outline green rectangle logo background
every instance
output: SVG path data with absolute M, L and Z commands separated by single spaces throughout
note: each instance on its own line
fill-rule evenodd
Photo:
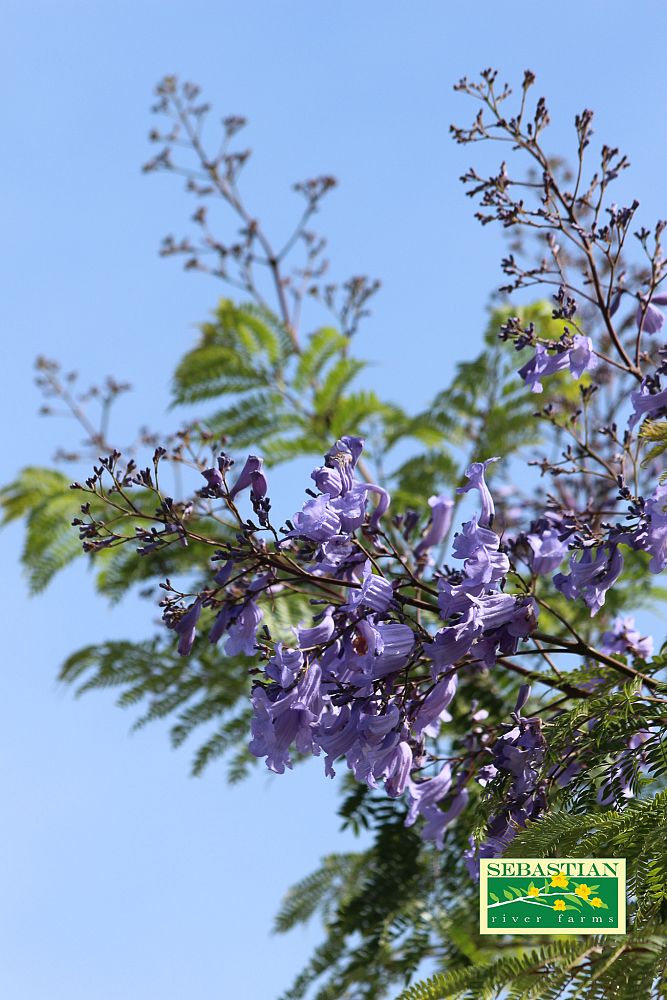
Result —
M 501 858 L 480 860 L 480 934 L 626 934 L 626 859 L 610 858 Z M 617 874 L 610 873 L 609 866 L 613 866 Z

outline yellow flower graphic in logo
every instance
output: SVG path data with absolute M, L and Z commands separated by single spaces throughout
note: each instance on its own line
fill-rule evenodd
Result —
M 560 870 L 560 872 L 552 877 L 550 885 L 554 887 L 561 888 L 567 888 L 569 880 L 564 872 Z
M 558 899 L 554 902 L 553 909 L 557 911 L 562 911 L 566 909 L 566 905 L 565 901 L 561 899 Z
M 531 885 L 528 890 L 527 895 L 530 897 L 535 897 L 539 896 L 540 891 L 538 887 Z
M 595 897 L 589 900 L 590 904 L 595 907 L 600 907 L 604 905 L 602 901 L 599 897 Z
M 587 900 L 592 890 L 588 885 L 582 883 L 577 886 L 575 890 L 575 894 L 579 896 L 583 899 Z

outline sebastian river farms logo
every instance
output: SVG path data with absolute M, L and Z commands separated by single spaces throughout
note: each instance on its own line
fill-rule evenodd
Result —
M 526 858 L 520 859 L 481 859 L 480 864 L 480 933 L 485 934 L 625 934 L 625 859 L 549 859 Z

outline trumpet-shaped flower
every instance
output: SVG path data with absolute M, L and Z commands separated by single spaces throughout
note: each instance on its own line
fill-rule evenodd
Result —
M 645 299 L 640 298 L 635 317 L 636 325 L 644 332 L 650 334 L 658 333 L 662 329 L 664 322 L 664 313 L 657 306 L 667 306 L 667 295 L 661 294 L 659 295 L 654 295 L 647 305 Z
M 454 505 L 454 501 L 445 495 L 429 497 L 428 503 L 431 508 L 431 519 L 427 529 L 419 543 L 414 550 L 416 558 L 424 556 L 429 549 L 441 543 L 445 537 L 451 525 Z
M 559 573 L 553 577 L 554 586 L 569 600 L 583 599 L 591 612 L 591 616 L 595 615 L 605 603 L 606 592 L 611 588 L 618 578 L 623 568 L 623 557 L 617 545 L 599 546 L 595 551 L 591 548 L 585 549 L 578 560 L 576 552 L 570 557 L 570 574 Z
M 469 465 L 465 472 L 468 481 L 466 485 L 457 489 L 457 493 L 461 494 L 466 493 L 473 489 L 478 489 L 480 496 L 482 509 L 480 520 L 483 525 L 490 526 L 495 514 L 494 502 L 485 479 L 485 471 L 489 464 L 499 461 L 499 455 L 480 462 L 475 462 Z
M 534 356 L 519 370 L 519 374 L 535 394 L 543 392 L 542 378 L 568 369 L 577 381 L 585 371 L 594 369 L 597 364 L 597 359 L 594 353 L 591 338 L 576 334 L 573 339 L 571 347 L 563 349 L 561 344 L 554 344 L 555 350 L 550 353 L 547 347 L 539 342 L 536 346 Z

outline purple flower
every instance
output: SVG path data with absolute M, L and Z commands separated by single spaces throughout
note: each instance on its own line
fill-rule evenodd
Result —
M 296 513 L 293 518 L 294 530 L 288 533 L 287 537 L 304 537 L 314 541 L 325 542 L 340 532 L 341 523 L 338 514 L 330 508 L 328 494 L 324 494 L 318 497 L 308 500 L 304 505 L 301 512 Z
M 497 583 L 506 576 L 510 567 L 509 560 L 506 554 L 495 551 L 491 551 L 487 548 L 480 546 L 465 562 L 464 568 L 466 579 L 466 588 L 474 590 L 481 587 L 489 588 Z
M 404 825 L 412 826 L 420 815 L 426 821 L 421 832 L 422 839 L 435 841 L 437 846 L 442 849 L 445 829 L 457 818 L 466 806 L 468 799 L 467 789 L 461 788 L 456 792 L 447 811 L 442 811 L 438 805 L 449 792 L 452 784 L 451 766 L 446 762 L 437 776 L 425 779 L 418 783 L 411 779 L 408 785 L 410 804 Z
M 538 615 L 538 609 L 536 603 L 532 597 L 516 597 L 512 595 L 501 593 L 496 593 L 477 597 L 470 596 L 471 601 L 476 607 L 476 615 L 478 623 L 484 630 L 504 628 L 510 636 L 519 637 L 526 637 L 535 629 Z
M 586 371 L 593 370 L 597 365 L 597 359 L 594 353 L 591 338 L 576 334 L 573 339 L 574 345 L 569 352 L 569 366 L 571 373 L 576 380 L 580 379 L 581 375 Z
M 296 635 L 299 647 L 304 648 L 313 648 L 328 642 L 334 631 L 334 621 L 332 616 L 333 606 L 328 606 L 323 614 L 319 623 L 313 627 L 305 628 L 299 626 L 293 629 Z
M 400 712 L 397 704 L 391 704 L 385 713 L 378 714 L 374 705 L 369 705 L 360 717 L 359 728 L 359 732 L 368 738 L 384 737 L 390 732 L 397 729 L 400 725 Z
M 470 521 L 464 524 L 461 532 L 456 534 L 453 542 L 452 553 L 457 559 L 466 559 L 472 556 L 480 547 L 490 551 L 496 551 L 499 547 L 499 536 L 489 528 L 480 527 L 478 523 L 478 515 L 474 514 Z
M 301 651 L 297 649 L 285 648 L 281 642 L 276 642 L 274 655 L 268 662 L 266 666 L 266 675 L 275 681 L 285 690 L 293 684 L 303 667 L 304 660 Z
M 644 379 L 640 388 L 630 394 L 630 401 L 632 404 L 632 413 L 628 422 L 628 427 L 632 430 L 636 423 L 644 417 L 652 416 L 650 417 L 660 416 L 661 412 L 667 408 L 667 389 L 657 392 L 652 392 Z
M 363 448 L 363 439 L 345 435 L 325 454 L 325 464 L 313 470 L 311 476 L 322 495 L 306 503 L 301 513 L 296 515 L 293 520 L 297 530 L 287 536 L 300 535 L 316 541 L 325 541 L 340 531 L 352 533 L 364 524 L 369 492 L 377 494 L 379 498 L 369 523 L 371 530 L 377 530 L 380 518 L 385 514 L 390 504 L 389 492 L 374 484 L 356 482 L 354 471 Z
M 370 572 L 365 577 L 360 591 L 359 592 L 360 603 L 378 613 L 381 613 L 387 610 L 393 599 L 393 589 L 390 582 Z
M 183 656 L 189 655 L 192 649 L 196 635 L 196 626 L 201 613 L 201 602 L 198 597 L 184 615 L 178 621 L 174 627 L 179 637 L 177 649 L 179 654 Z
M 312 574 L 334 575 L 342 580 L 356 579 L 356 572 L 365 560 L 365 553 L 347 537 L 340 535 L 336 535 L 321 544 L 318 553 L 318 560 L 312 567 Z
M 645 509 L 649 519 L 646 539 L 643 546 L 651 555 L 649 566 L 650 571 L 654 573 L 662 572 L 667 566 L 667 484 L 657 486 L 654 492 L 646 502 Z
M 265 476 L 263 472 L 263 459 L 257 456 L 250 455 L 247 459 L 241 472 L 236 482 L 229 492 L 229 497 L 232 501 L 238 493 L 250 487 L 257 498 L 261 498 L 265 496 L 267 491 L 267 485 Z
M 435 496 L 429 498 L 428 503 L 431 508 L 431 518 L 427 529 L 421 540 L 414 550 L 415 557 L 418 558 L 424 554 L 431 548 L 440 544 L 447 534 L 451 525 L 454 506 L 454 501 L 445 495 Z
M 634 617 L 626 616 L 619 616 L 614 619 L 609 630 L 602 634 L 600 648 L 602 652 L 611 654 L 630 655 L 641 658 L 645 660 L 651 658 L 653 651 L 653 640 L 651 636 L 642 637 L 640 633 L 635 627 Z
M 378 486 L 366 483 L 354 483 L 350 489 L 330 500 L 329 506 L 340 518 L 342 530 L 348 532 L 352 532 L 363 526 L 369 492 L 378 494 L 379 500 L 370 519 L 369 525 L 372 530 L 377 530 L 380 519 L 390 506 L 390 498 L 387 491 Z
M 385 790 L 390 797 L 395 798 L 403 794 L 408 784 L 413 761 L 412 751 L 407 741 L 402 741 L 382 759 L 378 769 L 381 768 L 380 773 L 374 773 L 374 777 L 385 776 Z
M 230 578 L 234 569 L 234 564 L 233 560 L 228 560 L 223 565 L 216 573 L 213 578 L 215 583 L 218 588 L 224 587 L 226 585 Z
M 578 334 L 573 337 L 573 346 L 564 350 L 558 350 L 550 354 L 546 346 L 538 343 L 535 349 L 535 355 L 519 370 L 519 374 L 534 393 L 541 393 L 543 389 L 541 378 L 568 369 L 575 379 L 579 379 L 583 373 L 596 367 L 597 361 L 594 353 L 591 339 Z
M 396 659 L 406 657 L 413 647 L 415 642 L 414 634 L 408 625 L 397 623 L 380 623 L 375 629 L 379 637 L 377 648 L 377 652 L 384 657 Z
M 540 780 L 540 772 L 544 761 L 546 746 L 540 718 L 524 718 L 520 712 L 530 695 L 530 685 L 521 685 L 513 715 L 514 725 L 504 725 L 505 731 L 492 747 L 493 763 L 483 766 L 476 778 L 484 786 L 501 774 L 513 778 L 510 787 L 506 789 L 503 804 L 499 812 L 491 817 L 487 826 L 485 842 L 476 847 L 474 840 L 470 838 L 470 849 L 465 854 L 467 866 L 472 878 L 478 878 L 479 858 L 500 856 L 514 836 L 517 828 L 525 826 L 528 820 L 536 819 L 546 806 L 546 798 L 543 784 Z
M 386 623 L 374 624 L 372 615 L 368 619 L 359 621 L 356 626 L 356 638 L 346 646 L 347 655 L 343 661 L 345 669 L 350 668 L 352 672 L 346 676 L 347 682 L 361 688 L 367 687 L 371 681 L 398 671 L 404 667 L 415 642 L 414 634 L 409 626 L 397 623 Z
M 368 688 L 367 694 L 371 693 L 370 687 L 373 669 L 382 652 L 382 641 L 378 631 L 369 620 L 362 620 L 357 623 L 353 632 L 340 642 L 335 655 L 331 655 L 323 657 L 323 665 L 326 669 L 327 680 L 331 680 L 337 688 L 342 684 L 364 689 Z
M 224 485 L 222 473 L 216 468 L 211 468 L 203 471 L 202 475 L 206 480 L 209 489 L 216 490 L 220 489 Z
M 577 561 L 577 553 L 573 553 L 569 561 L 570 573 L 566 576 L 560 572 L 553 577 L 554 586 L 569 600 L 583 599 L 591 611 L 591 617 L 595 615 L 604 604 L 607 590 L 611 588 L 618 578 L 623 568 L 623 557 L 616 545 L 601 546 L 594 550 L 591 548 L 585 549 Z
M 633 410 L 628 422 L 628 426 L 631 430 L 639 420 L 646 416 L 653 416 L 660 415 L 660 412 L 667 409 L 667 389 L 652 393 L 645 379 L 639 390 L 635 391 L 630 394 L 630 399 L 632 404 Z
M 346 532 L 352 532 L 358 529 L 364 523 L 367 501 L 367 487 L 363 484 L 355 483 L 352 487 L 339 496 L 329 501 L 329 508 L 335 516 L 339 518 L 341 529 Z
M 227 604 L 223 604 L 215 618 L 209 633 L 209 642 L 213 644 L 217 643 L 226 632 L 234 617 L 234 606 Z
M 267 688 L 257 685 L 252 693 L 253 715 L 251 723 L 252 738 L 249 744 L 249 751 L 258 757 L 266 757 L 266 763 L 270 770 L 283 774 L 286 766 L 291 768 L 290 748 L 294 745 L 299 753 L 318 753 L 314 740 L 314 729 L 321 716 L 324 704 L 320 692 L 321 673 L 318 664 L 313 664 L 306 669 L 293 689 L 288 694 L 275 684 Z
M 334 445 L 325 456 L 325 465 L 338 471 L 341 483 L 341 494 L 351 489 L 354 481 L 354 471 L 364 446 L 364 439 L 351 436 L 343 436 Z
M 474 613 L 474 609 L 470 608 L 466 617 L 456 624 L 444 628 L 437 632 L 432 643 L 424 645 L 424 653 L 433 663 L 432 674 L 437 675 L 445 668 L 450 667 L 469 652 L 476 637 L 480 632 L 481 628 Z
M 450 656 L 485 631 L 502 629 L 511 637 L 526 637 L 535 629 L 538 613 L 537 605 L 531 597 L 518 597 L 502 593 L 471 593 L 459 588 L 454 588 L 446 582 L 441 582 L 441 591 L 439 601 L 444 618 L 454 611 L 464 614 L 460 621 L 436 634 L 435 640 L 438 644 L 434 652 L 443 666 L 447 647 Z
M 344 705 L 339 709 L 333 709 L 323 715 L 315 736 L 317 744 L 326 754 L 325 765 L 325 773 L 332 778 L 335 774 L 333 764 L 335 760 L 349 751 L 361 737 L 359 727 L 361 707 L 359 702 L 355 702 L 353 706 Z
M 264 616 L 254 600 L 250 600 L 245 605 L 233 624 L 229 629 L 229 636 L 225 645 L 225 653 L 230 656 L 241 654 L 251 656 L 255 655 L 256 637 L 256 632 L 259 624 Z
M 438 720 L 451 702 L 456 692 L 459 677 L 454 672 L 450 675 L 438 681 L 419 707 L 412 727 L 414 732 L 418 737 L 429 726 Z
M 443 812 L 436 804 L 425 808 L 422 813 L 426 821 L 421 831 L 421 838 L 426 841 L 434 841 L 437 847 L 442 851 L 444 844 L 444 834 L 446 829 L 461 813 L 467 805 L 469 796 L 467 788 L 463 788 L 454 795 L 448 810 Z
M 355 589 L 352 594 L 348 603 L 344 606 L 343 610 L 354 611 L 360 606 L 368 607 L 377 613 L 383 613 L 388 609 L 393 600 L 393 589 L 391 584 L 382 577 L 373 574 L 371 563 L 367 560 L 364 567 L 362 585 L 360 589 Z
M 639 302 L 635 317 L 635 321 L 639 330 L 649 334 L 654 334 L 660 331 L 664 323 L 664 315 L 660 309 L 655 307 L 659 305 L 663 306 L 667 305 L 667 295 L 664 294 L 660 295 L 654 295 L 647 305 L 645 299 L 639 298 Z
M 534 356 L 517 372 L 534 393 L 541 393 L 543 389 L 541 378 L 559 369 L 553 365 L 562 358 L 565 363 L 563 367 L 568 363 L 565 352 L 550 358 L 546 346 L 537 343 Z
M 466 493 L 473 489 L 479 490 L 482 508 L 480 520 L 482 524 L 491 525 L 495 512 L 493 500 L 485 480 L 485 472 L 488 465 L 500 460 L 498 456 L 487 459 L 483 462 L 474 462 L 466 469 L 465 474 L 469 481 L 466 485 L 457 489 L 458 494 Z
M 537 576 L 545 575 L 558 568 L 568 551 L 567 541 L 560 539 L 558 531 L 550 527 L 536 533 L 527 534 L 526 540 L 530 548 L 529 563 L 532 572 Z
M 343 485 L 341 475 L 337 469 L 326 466 L 322 466 L 312 471 L 311 476 L 320 492 L 328 494 L 332 498 L 339 497 L 343 489 Z
M 401 716 L 397 705 L 390 703 L 384 712 L 379 712 L 375 703 L 370 698 L 366 700 L 356 699 L 353 705 L 343 705 L 340 709 L 330 704 L 315 730 L 315 744 L 326 752 L 325 772 L 332 777 L 335 772 L 332 765 L 336 758 L 344 756 L 356 779 L 375 788 L 379 779 L 384 779 L 387 792 L 392 798 L 402 794 L 407 784 L 412 766 L 412 750 L 408 742 L 403 738 Z
M 486 787 L 498 774 L 499 772 L 494 764 L 487 764 L 480 768 L 476 776 L 477 781 L 482 787 Z
M 514 776 L 513 797 L 518 798 L 532 790 L 538 778 L 539 769 L 544 759 L 545 744 L 539 719 L 519 719 L 517 724 L 496 741 L 493 748 L 494 764 L 498 769 Z
M 635 752 L 651 738 L 651 732 L 647 730 L 640 730 L 627 740 L 628 749 L 620 753 L 611 769 L 608 777 L 598 790 L 597 801 L 604 805 L 610 805 L 615 802 L 619 794 L 623 799 L 632 799 L 635 795 L 635 791 L 638 757 L 641 762 L 643 757 Z
M 451 788 L 452 780 L 450 764 L 446 762 L 437 776 L 417 782 L 410 780 L 408 787 L 408 791 L 410 803 L 405 825 L 409 827 L 415 823 L 418 817 L 445 797 Z
M 370 483 L 365 485 L 365 489 L 369 492 L 377 494 L 378 500 L 374 511 L 370 519 L 369 526 L 372 530 L 377 530 L 382 516 L 384 516 L 390 505 L 390 495 L 386 490 L 379 486 Z

